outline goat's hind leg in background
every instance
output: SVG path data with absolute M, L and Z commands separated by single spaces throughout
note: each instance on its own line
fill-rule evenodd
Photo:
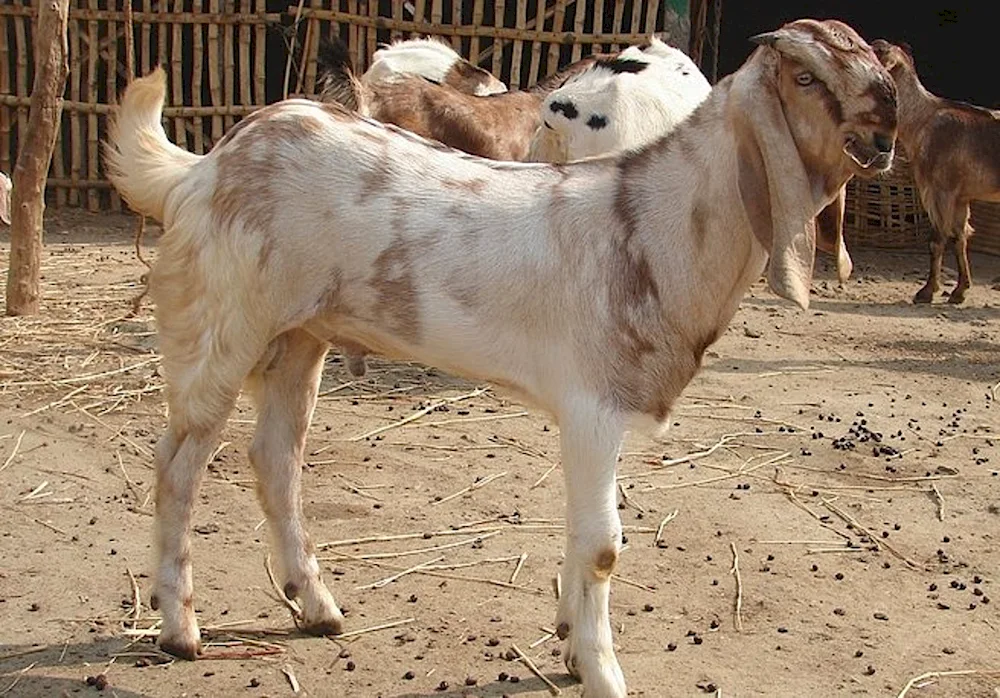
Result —
M 615 473 L 618 452 L 623 435 L 623 415 L 594 405 L 575 405 L 559 415 L 562 463 L 567 492 L 567 548 L 561 575 L 562 586 L 557 621 L 558 636 L 568 640 L 565 656 L 567 669 L 583 681 L 588 698 L 624 698 L 627 692 L 623 675 L 614 653 L 609 613 L 610 578 L 616 566 L 621 539 L 621 525 L 617 509 Z
M 255 435 L 249 453 L 258 481 L 258 494 L 269 524 L 273 546 L 277 548 L 279 575 L 285 595 L 300 603 L 303 618 L 297 620 L 305 631 L 316 634 L 339 634 L 342 630 L 343 616 L 322 580 L 312 544 L 303 524 L 300 488 L 306 436 L 315 405 L 328 345 L 302 330 L 291 330 L 273 340 L 264 358 L 247 380 L 258 411 Z
M 956 287 L 950 292 L 948 302 L 952 304 L 960 304 L 964 302 L 966 293 L 971 286 L 972 278 L 968 255 L 968 241 L 973 232 L 969 222 L 970 210 L 968 202 L 960 206 L 954 215 L 955 220 L 953 229 L 954 235 L 954 250 L 958 271 L 958 278 Z
M 161 612 L 162 622 L 158 643 L 164 651 L 185 659 L 195 659 L 201 648 L 199 629 L 194 612 L 190 530 L 194 503 L 207 463 L 237 396 L 242 378 L 226 381 L 224 376 L 212 375 L 210 360 L 193 361 L 183 367 L 169 360 L 169 345 L 161 329 L 161 345 L 164 349 L 164 364 L 167 369 L 169 412 L 169 423 L 155 450 L 156 496 L 155 502 L 156 580 L 150 604 Z M 170 384 L 180 378 L 185 380 L 185 389 L 181 390 Z

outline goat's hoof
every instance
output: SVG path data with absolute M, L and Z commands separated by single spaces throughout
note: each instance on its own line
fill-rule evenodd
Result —
M 923 288 L 914 296 L 913 301 L 914 304 L 930 304 L 933 300 L 933 292 L 926 288 Z
M 340 635 L 343 631 L 343 618 L 332 618 L 334 619 L 319 620 L 308 624 L 304 623 L 301 626 L 301 630 L 307 634 L 317 636 Z
M 158 643 L 159 648 L 163 651 L 178 658 L 191 661 L 195 660 L 202 650 L 200 638 L 196 639 L 192 641 L 185 638 L 176 638 L 166 637 L 161 634 Z
M 948 303 L 956 305 L 964 303 L 965 299 L 965 290 L 960 291 L 956 289 L 949 294 Z

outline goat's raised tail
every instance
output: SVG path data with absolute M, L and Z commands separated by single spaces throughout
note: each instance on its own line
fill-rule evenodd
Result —
M 127 87 L 118 110 L 110 125 L 109 138 L 105 145 L 106 171 L 114 186 L 133 209 L 162 222 L 168 195 L 201 157 L 183 150 L 169 141 L 161 123 L 162 113 L 166 90 L 166 74 L 161 67 L 150 74 L 135 80 Z

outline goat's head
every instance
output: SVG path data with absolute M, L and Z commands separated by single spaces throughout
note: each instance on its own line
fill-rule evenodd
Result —
M 896 128 L 896 88 L 871 47 L 850 27 L 838 21 L 798 20 L 775 31 L 753 37 L 752 41 L 772 48 L 780 57 L 777 63 L 779 90 L 793 135 L 802 154 L 832 165 L 835 148 L 847 156 L 847 164 L 854 175 L 871 176 L 886 171 L 891 167 Z
M 915 72 L 914 59 L 909 46 L 905 44 L 897 45 L 882 39 L 877 39 L 872 44 L 872 49 L 879 60 L 883 65 L 894 77 L 904 71 Z
M 728 112 L 737 136 L 740 193 L 755 236 L 771 253 L 768 277 L 773 291 L 807 308 L 815 247 L 815 217 L 854 173 L 868 178 L 891 168 L 897 124 L 895 84 L 870 47 L 856 32 L 842 22 L 804 19 L 792 22 L 777 30 L 752 38 L 761 46 L 733 78 Z

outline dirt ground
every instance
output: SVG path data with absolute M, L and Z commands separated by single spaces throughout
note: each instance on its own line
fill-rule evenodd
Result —
M 48 216 L 44 314 L 0 321 L 0 695 L 30 697 L 98 695 L 86 678 L 100 676 L 104 696 L 254 696 L 338 696 L 546 697 L 546 686 L 507 653 L 516 643 L 567 696 L 579 696 L 550 633 L 555 613 L 553 583 L 562 553 L 563 484 L 558 467 L 557 432 L 550 419 L 496 393 L 423 367 L 372 360 L 366 378 L 352 381 L 337 355 L 330 356 L 309 442 L 303 491 L 310 532 L 320 546 L 325 579 L 348 616 L 349 638 L 302 637 L 274 595 L 265 571 L 266 536 L 246 454 L 252 429 L 252 407 L 241 399 L 203 485 L 194 523 L 195 606 L 206 638 L 206 658 L 193 663 L 166 661 L 148 639 L 158 617 L 146 606 L 151 582 L 151 449 L 165 422 L 150 306 L 128 316 L 142 268 L 132 249 L 132 218 L 57 211 Z M 812 309 L 801 313 L 757 284 L 676 408 L 673 427 L 661 441 L 630 433 L 621 456 L 622 515 L 627 543 L 611 592 L 616 645 L 632 696 L 901 697 L 910 679 L 927 672 L 971 672 L 912 686 L 908 698 L 996 698 L 1000 688 L 1000 258 L 975 257 L 976 283 L 964 307 L 910 305 L 927 265 L 922 250 L 909 254 L 855 252 L 856 275 L 840 289 L 828 259 L 819 260 Z M 155 257 L 156 229 L 146 236 L 145 256 Z M 0 268 L 6 270 L 10 244 L 0 237 Z M 137 620 L 130 573 L 135 575 L 141 603 Z

